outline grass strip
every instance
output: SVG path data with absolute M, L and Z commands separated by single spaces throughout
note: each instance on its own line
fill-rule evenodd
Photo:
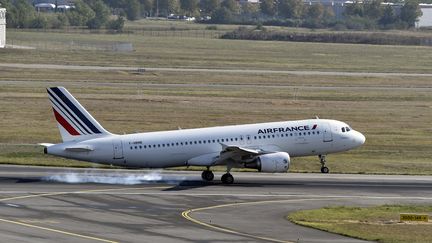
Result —
M 399 217 L 400 213 L 421 213 L 432 214 L 432 205 L 382 205 L 373 207 L 355 207 L 341 206 L 299 211 L 291 214 L 286 218 L 292 222 L 301 225 L 347 236 L 361 239 L 386 243 L 387 242 L 432 242 L 432 234 L 430 234 L 432 227 L 432 222 L 399 222 Z

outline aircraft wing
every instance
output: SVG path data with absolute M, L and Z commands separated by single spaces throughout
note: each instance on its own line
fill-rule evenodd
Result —
M 257 156 L 263 154 L 270 153 L 267 151 L 265 151 L 261 149 L 243 148 L 245 147 L 229 145 L 221 144 L 223 149 L 218 157 L 214 162 L 215 165 L 220 164 L 225 164 L 229 161 L 235 162 L 239 162 L 241 161 L 245 162 L 252 159 Z
M 190 166 L 208 166 L 223 165 L 229 162 L 245 162 L 253 160 L 257 156 L 278 151 L 273 149 L 267 150 L 251 148 L 247 148 L 239 146 L 231 145 L 226 145 L 221 143 L 222 147 L 222 151 L 208 154 L 201 155 L 188 160 L 187 165 Z

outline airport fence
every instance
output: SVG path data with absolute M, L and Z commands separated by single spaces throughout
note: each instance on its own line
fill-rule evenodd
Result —
M 134 45 L 130 42 L 119 42 L 107 41 L 102 38 L 99 40 L 82 40 L 87 38 L 73 38 L 66 40 L 63 38 L 56 39 L 54 36 L 47 41 L 46 38 L 38 39 L 33 38 L 32 33 L 48 33 L 75 34 L 79 35 L 94 34 L 110 34 L 121 37 L 115 39 L 122 39 L 123 35 L 127 41 L 131 35 L 137 36 L 171 38 L 179 39 L 186 38 L 219 38 L 226 32 L 222 30 L 188 29 L 165 29 L 151 28 L 145 29 L 129 28 L 120 33 L 114 33 L 108 30 L 93 30 L 73 28 L 60 29 L 62 30 L 50 29 L 17 29 L 9 30 L 9 34 L 6 43 L 8 48 L 30 49 L 49 50 L 80 50 L 103 51 L 126 52 L 134 51 Z M 26 36 L 27 32 L 31 35 Z

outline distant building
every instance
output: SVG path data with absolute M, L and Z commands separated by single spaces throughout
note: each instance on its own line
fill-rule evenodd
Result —
M 6 44 L 6 9 L 2 8 L 0 8 L 0 48 L 4 48 Z
M 38 12 L 43 12 L 54 11 L 56 7 L 56 5 L 52 3 L 37 3 L 39 4 L 35 4 L 35 7 Z
M 432 27 L 432 4 L 419 4 L 420 8 L 422 12 L 422 16 L 420 18 L 419 16 L 419 20 L 416 24 L 416 27 Z

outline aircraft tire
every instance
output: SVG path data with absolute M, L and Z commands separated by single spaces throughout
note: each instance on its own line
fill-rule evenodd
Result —
M 212 171 L 208 170 L 206 170 L 202 172 L 202 176 L 201 174 L 203 180 L 206 181 L 212 181 L 214 179 L 214 175 Z
M 321 172 L 326 174 L 330 172 L 329 171 L 328 167 L 325 167 L 325 166 L 321 168 Z
M 221 181 L 225 184 L 233 184 L 234 180 L 234 177 L 229 173 L 224 174 L 221 178 Z

